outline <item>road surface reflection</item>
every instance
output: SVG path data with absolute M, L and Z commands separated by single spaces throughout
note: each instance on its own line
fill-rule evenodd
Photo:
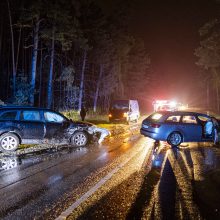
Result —
M 191 144 L 190 147 L 183 148 L 175 147 L 171 149 L 165 145 L 155 146 L 152 158 L 152 170 L 159 170 L 160 176 L 152 194 L 149 204 L 145 211 L 144 216 L 146 219 L 150 219 L 154 218 L 159 219 L 163 218 L 168 219 L 201 219 L 201 215 L 199 209 L 195 203 L 194 197 L 194 181 L 200 181 L 204 180 L 206 173 L 213 169 L 219 168 L 219 158 L 215 152 L 215 148 L 195 144 Z

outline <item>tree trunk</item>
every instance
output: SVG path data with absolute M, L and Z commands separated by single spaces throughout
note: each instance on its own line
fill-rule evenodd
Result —
M 62 76 L 61 74 L 59 85 L 59 91 L 60 89 L 59 94 L 59 110 L 61 108 L 62 104 Z
M 3 16 L 1 13 L 1 18 L 0 18 L 2 22 L 1 21 L 0 32 L 0 60 L 1 62 L 1 58 L 3 53 L 2 54 L 2 49 L 3 35 L 3 24 L 4 24 L 3 20 Z
M 13 79 L 13 95 L 15 98 L 16 88 L 16 71 L 15 58 L 15 54 L 14 50 L 15 52 L 14 43 L 14 36 L 12 24 L 11 12 L 10 7 L 9 0 L 7 0 L 8 10 L 9 18 L 10 26 L 11 38 L 11 42 L 12 58 L 12 63 Z
M 124 85 L 122 79 L 122 71 L 121 64 L 122 66 L 121 61 L 121 60 L 119 57 L 118 64 L 118 92 L 119 98 L 124 98 Z
M 42 43 L 41 46 L 41 52 L 40 56 L 41 54 L 40 63 L 39 78 L 39 95 L 38 99 L 39 97 L 38 101 L 38 105 L 40 108 L 41 104 L 42 99 L 41 101 L 42 89 L 42 74 L 43 62 L 43 58 Z
M 209 103 L 210 95 L 209 82 L 208 80 L 207 83 L 207 93 L 206 91 L 207 99 L 207 110 L 211 109 L 210 108 L 210 101 Z
M 96 89 L 94 100 L 94 104 L 93 111 L 96 112 L 97 108 L 97 104 L 99 93 L 100 85 L 103 73 L 103 66 L 101 63 L 100 66 L 99 76 Z
M 54 61 L 55 45 L 55 28 L 53 28 L 52 33 L 52 41 L 51 50 L 50 65 L 49 75 L 48 84 L 48 92 L 47 97 L 48 95 L 47 103 L 47 107 L 50 108 L 51 108 L 52 104 L 52 87 L 53 73 Z
M 38 49 L 39 35 L 39 31 L 40 21 L 39 21 L 37 22 L 36 23 L 36 24 L 34 28 L 34 46 L 32 55 L 32 59 L 31 76 L 31 82 L 30 89 L 31 87 L 30 98 L 30 104 L 33 105 L 34 105 L 35 86 L 36 82 L 36 67 L 37 63 Z
M 81 74 L 80 88 L 79 95 L 79 103 L 78 110 L 80 111 L 82 106 L 83 92 L 84 86 L 85 70 L 87 56 L 87 52 L 85 48 L 83 58 L 83 62 Z
M 220 109 L 219 96 L 219 88 L 217 85 L 216 90 L 216 94 L 217 104 L 217 108 L 219 114 Z
M 213 80 L 214 78 L 214 84 L 216 92 L 216 99 L 217 109 L 218 113 L 220 111 L 219 92 L 220 79 L 216 68 L 212 68 L 212 71 L 214 76 Z
M 20 26 L 19 33 L 18 43 L 17 50 L 16 63 L 16 74 L 17 72 L 18 63 L 20 50 L 21 34 L 21 28 Z

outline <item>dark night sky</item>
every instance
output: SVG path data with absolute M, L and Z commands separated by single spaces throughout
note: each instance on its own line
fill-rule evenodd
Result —
M 152 56 L 153 67 L 157 75 L 160 80 L 158 80 L 159 88 L 155 94 L 155 97 L 159 96 L 178 99 L 181 101 L 194 102 L 198 100 L 191 95 L 197 93 L 197 81 L 195 77 L 199 70 L 195 64 L 196 58 L 193 54 L 195 49 L 199 44 L 199 40 L 198 29 L 207 21 L 216 16 L 218 10 L 215 3 L 209 0 L 209 1 L 190 1 L 184 0 L 186 1 L 164 1 L 167 3 L 150 3 L 146 4 L 146 13 L 145 15 L 146 19 L 140 19 L 146 21 L 142 24 L 146 31 L 143 35 L 146 41 Z
M 134 0 L 131 2 L 136 2 L 136 6 L 135 12 L 132 18 L 133 22 L 133 32 L 141 35 L 145 40 L 148 49 L 152 58 L 152 66 L 158 79 L 157 83 L 158 87 L 152 95 L 155 97 L 168 98 L 174 98 L 180 101 L 189 103 L 197 101 L 194 94 L 198 93 L 196 77 L 199 71 L 198 67 L 195 64 L 196 58 L 193 54 L 195 49 L 199 44 L 199 40 L 198 29 L 206 22 L 220 14 L 219 5 L 213 0 L 201 1 L 203 0 L 186 0 L 182 1 L 178 0 L 169 0 L 165 1 L 153 0 L 149 1 L 145 0 Z M 112 8 L 118 4 L 119 0 L 106 0 L 102 2 L 106 9 Z

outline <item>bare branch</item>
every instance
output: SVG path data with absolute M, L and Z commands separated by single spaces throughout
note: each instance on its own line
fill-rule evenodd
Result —
M 33 47 L 35 45 L 31 44 L 33 45 L 24 46 L 24 49 L 27 49 Z

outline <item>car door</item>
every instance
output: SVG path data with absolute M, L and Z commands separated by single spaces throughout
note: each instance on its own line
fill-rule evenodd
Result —
M 201 141 L 202 137 L 202 126 L 198 121 L 195 115 L 191 114 L 185 114 L 187 115 L 183 115 L 181 121 L 180 126 L 184 136 L 184 141 L 189 142 L 193 141 L 198 142 L 196 141 Z
M 19 111 L 15 110 L 8 110 L 0 112 L 0 128 L 4 128 L 3 129 L 5 128 L 14 126 L 15 122 L 17 118 L 17 112 Z
M 18 127 L 21 131 L 22 135 L 22 139 L 26 139 L 41 140 L 43 139 L 45 134 L 45 130 L 44 123 L 42 119 L 41 112 L 38 110 L 32 110 L 26 109 L 20 111 L 20 119 L 18 123 Z
M 58 136 L 62 136 L 62 134 L 64 131 L 64 130 L 68 125 L 68 121 L 65 117 L 58 113 L 51 111 L 44 111 L 44 116 L 46 128 L 46 134 L 45 136 L 47 139 L 58 138 Z
M 180 115 L 176 113 L 172 114 L 169 114 L 163 123 L 161 123 L 160 130 L 159 134 L 160 134 L 161 139 L 166 140 L 167 138 L 171 133 L 175 131 L 179 131 L 180 130 L 179 127 L 180 123 L 181 115 Z

